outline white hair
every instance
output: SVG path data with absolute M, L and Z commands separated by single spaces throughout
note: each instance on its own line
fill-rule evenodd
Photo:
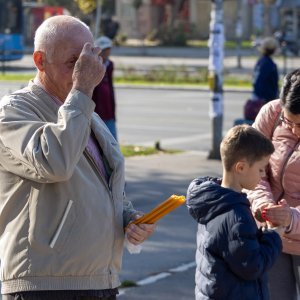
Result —
M 65 38 L 70 37 L 70 28 L 75 28 L 76 26 L 78 30 L 82 32 L 84 31 L 89 33 L 93 39 L 92 34 L 88 26 L 83 22 L 77 18 L 71 16 L 65 15 L 60 15 L 58 16 L 54 16 L 47 19 L 38 27 L 35 33 L 34 42 L 34 51 L 41 51 L 45 52 L 48 57 L 52 57 L 54 50 L 56 41 Z

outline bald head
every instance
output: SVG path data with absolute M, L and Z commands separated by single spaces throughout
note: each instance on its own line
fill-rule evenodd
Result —
M 48 58 L 51 58 L 57 45 L 61 42 L 66 41 L 71 41 L 79 37 L 85 36 L 88 42 L 93 42 L 93 36 L 89 29 L 87 25 L 78 19 L 71 16 L 62 15 L 58 16 L 54 16 L 47 19 L 40 25 L 36 31 L 34 41 L 34 51 L 40 51 L 45 52 Z

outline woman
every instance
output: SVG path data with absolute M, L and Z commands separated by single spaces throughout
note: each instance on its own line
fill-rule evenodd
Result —
M 269 277 L 271 300 L 278 299 L 278 300 L 287 299 L 297 299 L 297 294 L 299 298 L 300 248 L 300 69 L 297 69 L 285 77 L 279 100 L 272 101 L 263 106 L 257 117 L 253 126 L 272 140 L 275 150 L 271 157 L 267 177 L 262 180 L 254 191 L 247 192 L 249 198 L 252 203 L 252 209 L 256 215 L 261 215 L 276 226 L 285 226 L 285 233 L 282 238 L 283 244 L 283 252 L 270 272 Z M 263 221 L 259 217 L 258 221 Z
M 277 66 L 272 59 L 272 55 L 276 52 L 278 45 L 277 41 L 273 37 L 268 37 L 263 39 L 258 49 L 261 55 L 256 63 L 253 74 L 253 89 L 252 98 L 246 101 L 244 108 L 244 118 L 247 120 L 254 121 L 259 111 L 264 104 L 270 101 L 278 98 L 278 83 L 279 77 L 278 73 Z
M 272 100 L 277 99 L 278 95 L 278 82 L 279 78 L 277 66 L 272 59 L 272 55 L 276 52 L 278 45 L 277 41 L 271 37 L 266 37 L 262 42 L 258 49 L 261 55 L 256 64 L 254 69 L 253 78 L 253 99 L 260 99 L 268 102 Z

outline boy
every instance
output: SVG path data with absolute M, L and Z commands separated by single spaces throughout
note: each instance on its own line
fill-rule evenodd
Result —
M 222 181 L 208 177 L 195 179 L 190 185 L 187 192 L 187 205 L 190 213 L 198 222 L 196 263 L 197 261 L 195 294 L 197 300 L 204 299 L 229 300 L 244 299 L 242 300 L 269 299 L 267 286 L 266 271 L 270 269 L 280 252 L 282 247 L 280 238 L 281 228 L 271 228 L 264 231 L 258 229 L 250 209 L 250 204 L 242 189 L 253 189 L 264 175 L 270 156 L 274 150 L 272 143 L 263 135 L 253 128 L 247 125 L 239 125 L 230 129 L 221 144 L 221 156 L 223 168 L 223 176 Z

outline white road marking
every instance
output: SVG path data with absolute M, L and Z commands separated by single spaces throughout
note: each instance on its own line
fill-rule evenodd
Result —
M 118 296 L 124 295 L 126 292 L 132 289 L 137 288 L 140 286 L 142 286 L 154 283 L 165 278 L 170 276 L 176 273 L 184 272 L 196 266 L 196 264 L 194 261 L 192 262 L 180 265 L 174 268 L 172 268 L 165 272 L 161 272 L 161 273 L 155 275 L 149 276 L 136 282 L 137 286 L 137 287 L 124 288 L 120 288 L 119 290 L 119 294 Z

